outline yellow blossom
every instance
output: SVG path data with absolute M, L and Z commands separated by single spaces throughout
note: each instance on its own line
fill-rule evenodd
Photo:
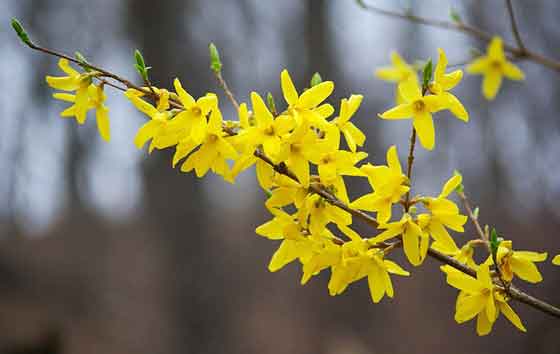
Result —
M 439 58 L 437 65 L 434 72 L 434 81 L 429 84 L 429 89 L 432 94 L 442 96 L 447 102 L 447 106 L 454 115 L 461 120 L 467 122 L 469 118 L 468 113 L 458 98 L 449 92 L 448 91 L 452 89 L 461 81 L 463 74 L 462 70 L 456 70 L 450 73 L 445 73 L 448 62 L 444 51 L 440 48 L 438 48 Z
M 435 131 L 432 113 L 446 108 L 447 104 L 447 100 L 441 96 L 435 95 L 431 95 L 423 96 L 420 86 L 416 80 L 409 80 L 399 84 L 399 89 L 404 99 L 404 103 L 397 106 L 379 115 L 382 119 L 407 119 L 412 118 L 414 127 L 417 133 L 423 147 L 429 150 L 433 150 L 435 143 Z
M 185 134 L 190 137 L 195 144 L 201 144 L 206 135 L 207 123 L 207 116 L 213 109 L 217 109 L 217 96 L 213 94 L 208 94 L 196 100 L 182 87 L 180 80 L 177 77 L 174 81 L 175 90 L 184 109 L 175 116 L 172 124 L 177 126 L 178 130 L 179 129 L 185 126 L 186 130 Z
M 332 205 L 322 197 L 316 194 L 307 195 L 298 212 L 298 217 L 302 222 L 305 227 L 307 227 L 312 234 L 320 234 L 327 224 L 332 223 L 339 225 L 346 226 L 352 224 L 352 216 L 347 212 L 337 207 Z M 339 190 L 335 193 L 340 200 L 346 200 L 349 198 Z
M 86 110 L 95 109 L 96 111 L 96 119 L 98 131 L 100 135 L 104 140 L 109 141 L 110 139 L 110 132 L 109 111 L 108 107 L 104 104 L 106 97 L 102 85 L 97 86 L 92 84 L 88 88 L 88 101 Z M 72 103 L 75 103 L 61 113 L 61 117 L 69 117 L 76 116 L 78 109 L 76 105 L 76 95 L 65 93 L 54 93 L 53 97 L 60 100 Z M 78 123 L 83 124 L 84 122 L 77 119 Z
M 275 272 L 283 267 L 287 264 L 299 258 L 305 259 L 311 256 L 311 252 L 313 245 L 313 241 L 304 235 L 301 227 L 295 215 L 290 215 L 279 209 L 269 209 L 275 215 L 272 220 L 260 226 L 256 229 L 256 233 L 273 240 L 282 240 L 282 242 L 270 261 L 269 268 L 270 272 Z
M 511 282 L 514 275 L 515 275 L 525 281 L 532 283 L 537 283 L 543 280 L 542 276 L 534 263 L 546 261 L 547 253 L 540 253 L 528 251 L 514 251 L 512 247 L 512 240 L 506 240 L 501 242 L 500 243 L 496 255 L 496 259 L 498 263 L 502 277 L 506 281 Z M 490 256 L 485 263 L 489 264 L 493 264 L 492 258 Z
M 149 149 L 150 153 L 154 148 L 159 147 L 158 142 L 158 137 L 162 136 L 169 121 L 171 114 L 168 110 L 169 108 L 169 92 L 166 90 L 161 90 L 160 93 L 157 107 L 155 107 L 141 98 L 136 94 L 137 90 L 126 90 L 125 95 L 133 104 L 136 108 L 151 118 L 151 119 L 140 128 L 135 136 L 134 143 L 138 149 L 143 147 L 147 141 L 152 140 Z
M 331 123 L 335 125 L 344 136 L 347 144 L 349 148 L 352 152 L 356 152 L 357 146 L 363 146 L 366 138 L 363 132 L 353 124 L 350 120 L 361 104 L 363 97 L 362 95 L 351 95 L 350 99 L 342 99 L 341 103 L 339 116 L 334 119 Z
M 423 197 L 420 199 L 430 213 L 427 213 L 418 215 L 418 222 L 422 229 L 429 233 L 435 241 L 440 243 L 445 249 L 456 249 L 457 247 L 453 239 L 446 230 L 446 227 L 458 232 L 464 232 L 463 226 L 467 220 L 467 216 L 459 214 L 459 209 L 455 203 L 447 198 L 461 183 L 462 179 L 461 175 L 455 175 L 448 180 L 442 189 L 441 193 L 437 198 L 429 197 Z
M 455 319 L 459 324 L 470 320 L 477 316 L 477 325 L 476 327 L 478 335 L 487 335 L 491 330 L 500 313 L 501 313 L 513 324 L 524 333 L 526 330 L 519 317 L 507 303 L 507 299 L 502 290 L 496 288 L 493 283 L 491 278 L 489 269 L 487 265 L 481 265 L 477 271 L 477 277 L 475 278 L 453 268 L 449 268 L 447 272 L 447 280 L 448 284 L 460 290 L 456 304 L 456 308 Z
M 312 150 L 308 153 L 312 162 L 317 165 L 318 172 L 322 183 L 328 183 L 343 175 L 354 176 L 362 176 L 365 174 L 358 168 L 354 165 L 368 156 L 366 152 L 354 152 L 339 150 L 340 136 L 338 129 L 334 127 L 326 128 L 325 134 L 325 138 L 320 142 L 314 145 Z
M 467 66 L 467 72 L 474 74 L 480 74 L 484 76 L 482 88 L 482 92 L 485 98 L 489 100 L 493 100 L 500 88 L 504 76 L 509 79 L 518 81 L 524 79 L 524 73 L 514 64 L 507 60 L 503 48 L 503 43 L 501 38 L 496 36 L 492 39 L 487 48 L 487 54 L 476 59 Z
M 216 108 L 211 111 L 207 129 L 206 129 L 204 141 L 198 150 L 192 153 L 183 164 L 180 171 L 188 172 L 195 168 L 197 177 L 203 177 L 209 169 L 218 174 L 228 179 L 229 168 L 226 161 L 227 159 L 232 160 L 237 157 L 237 153 L 233 147 L 223 135 L 222 128 L 223 119 L 220 110 Z M 191 151 L 181 151 L 178 146 L 176 153 L 180 156 L 175 156 L 174 160 L 183 158 Z
M 402 239 L 404 252 L 407 258 L 412 265 L 417 266 L 421 264 L 426 257 L 429 246 L 429 237 L 412 218 L 407 212 L 402 217 L 400 221 L 381 224 L 379 225 L 379 229 L 386 229 L 383 232 L 371 239 L 371 243 L 380 243 L 395 237 L 395 236 L 402 235 Z
M 279 116 L 275 118 L 269 110 L 260 95 L 255 92 L 251 92 L 251 98 L 256 125 L 248 131 L 248 138 L 252 143 L 252 147 L 256 147 L 258 145 L 262 145 L 265 154 L 270 158 L 274 160 L 276 159 L 281 147 L 281 137 L 291 131 L 294 127 L 294 122 L 292 117 L 284 115 Z
M 328 285 L 330 295 L 337 295 L 342 293 L 350 284 L 367 276 L 371 299 L 376 304 L 386 295 L 392 298 L 394 294 L 392 283 L 389 273 L 405 276 L 410 275 L 397 264 L 384 258 L 383 250 L 377 249 L 368 249 L 368 243 L 356 235 L 342 246 L 340 262 L 332 267 L 332 275 Z
M 393 204 L 399 201 L 402 195 L 409 191 L 408 182 L 408 178 L 403 174 L 402 169 L 395 146 L 391 146 L 387 152 L 387 166 L 374 166 L 368 163 L 360 168 L 367 176 L 370 184 L 374 192 L 363 196 L 351 203 L 351 207 L 358 209 L 377 212 L 377 218 L 380 223 L 386 223 L 391 217 L 392 213 L 391 209 Z
M 330 104 L 320 104 L 334 91 L 334 83 L 331 81 L 324 81 L 310 88 L 299 95 L 287 70 L 281 71 L 281 86 L 284 98 L 288 105 L 287 114 L 292 116 L 298 121 L 304 119 L 316 126 L 321 127 L 326 124 L 325 118 L 332 114 L 334 110 Z
M 418 81 L 418 77 L 415 69 L 410 65 L 394 50 L 391 54 L 391 58 L 392 66 L 384 67 L 377 69 L 375 73 L 376 76 L 381 79 L 390 82 L 394 82 L 398 84 L 410 80 Z M 395 100 L 396 104 L 400 104 L 405 103 L 397 85 L 395 96 Z
M 552 260 L 552 263 L 555 265 L 560 265 L 560 255 L 556 255 Z
M 68 76 L 60 77 L 46 76 L 46 80 L 49 86 L 56 89 L 66 91 L 77 91 L 73 100 L 74 105 L 71 107 L 72 113 L 80 124 L 84 123 L 86 119 L 86 115 L 91 106 L 90 105 L 89 87 L 92 83 L 92 75 L 89 73 L 80 73 L 71 67 L 69 61 L 66 59 L 60 59 L 58 65 L 63 72 Z M 68 110 L 65 112 L 62 114 L 68 114 Z
M 432 243 L 431 248 L 443 253 L 451 256 L 460 262 L 466 265 L 475 270 L 478 269 L 478 265 L 476 263 L 473 258 L 474 252 L 475 243 L 477 243 L 481 240 L 471 240 L 464 244 L 460 249 L 455 246 L 455 248 L 449 248 L 447 244 L 443 244 L 436 241 Z M 452 266 L 446 265 L 441 266 L 441 268 L 444 272 Z

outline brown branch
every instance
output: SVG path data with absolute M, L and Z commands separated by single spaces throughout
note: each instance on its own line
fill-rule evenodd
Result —
M 457 32 L 461 32 L 484 41 L 488 42 L 492 39 L 493 35 L 466 23 L 462 22 L 454 22 L 432 19 L 410 14 L 385 9 L 372 5 L 361 2 L 361 7 L 371 12 L 386 16 L 405 20 L 427 26 L 434 27 Z M 504 42 L 504 49 L 519 59 L 526 59 L 560 72 L 560 61 L 555 59 L 550 58 L 525 48 L 513 46 Z
M 331 204 L 341 209 L 346 211 L 365 222 L 376 229 L 378 225 L 377 220 L 370 215 L 361 211 L 352 208 L 325 189 L 321 184 L 312 183 L 309 188 L 313 193 L 318 194 Z M 511 287 L 510 297 L 518 301 L 522 302 L 534 308 L 551 315 L 560 318 L 560 309 L 533 297 L 516 288 Z M 476 272 L 471 268 L 451 257 L 440 252 L 430 248 L 427 253 L 433 258 L 441 262 L 472 276 L 476 276 Z M 273 167 L 276 172 L 284 175 L 298 182 L 297 177 L 290 171 L 284 163 L 276 164 L 261 151 L 258 149 L 254 151 L 254 155 Z M 148 95 L 152 95 L 150 90 L 139 87 L 131 83 L 131 82 L 105 70 L 88 63 L 87 67 L 101 73 L 105 76 L 120 82 L 128 88 L 133 88 Z M 66 59 L 77 64 L 84 68 L 84 64 L 73 58 L 63 54 L 32 44 L 31 48 L 54 56 Z M 381 248 L 396 247 L 395 243 L 386 243 L 376 244 L 371 246 Z M 236 134 L 229 129 L 223 129 L 228 134 Z M 179 108 L 183 108 L 180 103 L 170 102 L 175 104 Z M 410 171 L 413 165 L 410 162 Z M 111 84 L 112 87 L 119 87 Z M 413 153 L 413 146 L 411 149 Z
M 237 110 L 239 110 L 239 104 L 226 82 L 223 78 L 221 71 L 217 71 L 219 72 L 214 72 L 216 78 L 219 84 L 232 104 L 236 109 Z
M 525 47 L 521 38 L 516 19 L 515 18 L 512 2 L 511 0 L 506 0 L 506 5 L 510 19 L 510 21 L 513 33 L 517 44 L 519 49 L 523 52 L 527 52 L 526 47 Z

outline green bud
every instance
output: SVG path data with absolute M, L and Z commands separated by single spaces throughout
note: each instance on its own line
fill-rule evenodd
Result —
M 478 219 L 479 215 L 479 207 L 475 207 L 474 212 L 473 210 L 473 215 L 474 219 Z
M 222 67 L 222 63 L 220 59 L 219 53 L 217 48 L 212 41 L 209 45 L 210 61 L 210 67 L 213 72 L 217 74 L 217 73 L 221 72 Z
M 268 198 L 272 197 L 272 193 L 270 189 L 264 189 L 264 192 L 267 198 L 268 200 Z
M 367 9 L 367 6 L 363 0 L 355 0 L 357 5 L 363 9 Z
M 278 114 L 277 113 L 275 102 L 273 95 L 269 92 L 268 92 L 266 96 L 266 99 L 267 105 L 272 114 L 274 115 Z
M 88 72 L 91 71 L 90 65 L 86 59 L 80 52 L 76 51 L 75 53 L 75 57 L 77 60 L 81 65 L 84 70 Z
M 499 237 L 495 228 L 492 228 L 490 235 L 490 246 L 492 254 L 492 255 L 495 259 L 496 254 L 500 244 L 503 240 L 503 238 Z
M 145 62 L 143 56 L 139 50 L 137 48 L 134 53 L 135 58 L 136 62 L 136 65 L 141 68 L 145 68 Z
M 464 186 L 462 183 L 458 185 L 455 190 L 458 193 L 463 193 L 464 191 Z M 460 176 L 462 179 L 462 175 L 458 170 L 454 170 L 454 176 Z
M 310 87 L 313 87 L 319 84 L 323 81 L 322 78 L 318 72 L 315 72 L 312 77 L 310 81 Z
M 430 57 L 426 63 L 423 69 L 423 88 L 427 88 L 432 77 L 432 70 L 433 72 L 432 61 Z
M 458 24 L 462 23 L 461 17 L 460 16 L 458 12 L 453 8 L 451 8 L 449 14 L 452 21 Z
M 150 67 L 146 67 L 144 58 L 140 51 L 137 48 L 134 53 L 135 60 L 136 62 L 134 66 L 139 74 L 145 82 L 148 82 L 148 70 L 152 68 Z
M 16 18 L 12 18 L 11 23 L 12 27 L 22 42 L 31 47 L 33 46 L 33 45 L 28 35 L 25 30 L 21 24 Z

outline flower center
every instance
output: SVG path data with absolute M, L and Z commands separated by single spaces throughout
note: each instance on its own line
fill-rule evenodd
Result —
M 214 134 L 210 134 L 208 137 L 208 141 L 209 143 L 213 143 L 217 141 L 218 140 L 218 136 Z
M 426 106 L 423 100 L 416 100 L 413 104 L 413 110 L 417 113 L 421 113 L 425 111 L 426 107 Z
M 268 126 L 268 127 L 264 129 L 264 134 L 269 136 L 273 136 L 275 134 L 274 127 L 272 125 Z
M 497 60 L 492 60 L 490 64 L 490 67 L 495 70 L 501 70 L 502 68 L 502 64 L 501 62 Z
M 202 114 L 202 110 L 197 106 L 191 108 L 191 113 L 196 116 L 200 116 Z

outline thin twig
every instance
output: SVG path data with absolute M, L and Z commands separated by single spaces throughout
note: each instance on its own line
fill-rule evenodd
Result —
M 223 78 L 221 71 L 216 71 L 218 72 L 214 72 L 216 77 L 219 84 L 232 104 L 236 109 L 237 110 L 239 110 L 239 104 L 226 82 Z
M 367 10 L 382 15 L 405 20 L 423 25 L 464 33 L 471 36 L 482 40 L 488 42 L 492 39 L 493 35 L 463 22 L 454 22 L 432 19 L 406 13 L 402 13 L 391 10 L 383 9 L 373 5 L 366 4 L 362 2 L 362 7 Z M 526 59 L 535 62 L 552 69 L 560 72 L 560 61 L 526 49 L 524 49 L 504 43 L 504 49 L 519 59 Z
M 414 159 L 414 151 L 416 143 L 416 130 L 413 126 L 411 133 L 409 145 L 409 152 L 407 162 L 407 177 L 409 181 L 410 181 L 412 174 L 412 170 Z M 410 208 L 411 204 L 410 199 L 410 189 L 406 192 L 404 206 L 405 212 L 408 212 Z
M 513 33 L 519 49 L 524 52 L 526 52 L 526 48 L 521 38 L 516 19 L 515 18 L 512 2 L 511 0 L 506 0 L 506 5 L 510 19 L 512 30 Z

